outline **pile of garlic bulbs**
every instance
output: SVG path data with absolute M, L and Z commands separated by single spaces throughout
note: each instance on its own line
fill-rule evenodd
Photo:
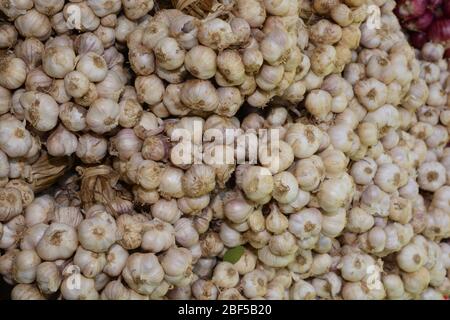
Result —
M 450 72 L 441 44 L 428 43 L 419 51 L 410 47 L 393 12 L 394 0 L 224 0 L 205 17 L 195 17 L 159 1 L 92 0 L 69 2 L 62 0 L 11 0 L 0 4 L 0 10 L 7 19 L 0 23 L 0 275 L 11 288 L 11 299 L 212 299 L 442 299 L 450 294 L 450 110 Z

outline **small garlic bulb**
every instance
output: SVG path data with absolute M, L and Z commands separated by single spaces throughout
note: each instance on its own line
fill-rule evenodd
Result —
M 181 102 L 187 107 L 193 110 L 206 111 L 214 111 L 218 107 L 219 101 L 218 95 L 216 90 L 210 81 L 204 80 L 187 80 L 183 85 L 181 89 L 180 96 Z
M 117 72 L 112 69 L 107 72 L 106 77 L 102 81 L 97 83 L 95 87 L 98 95 L 98 97 L 102 98 L 111 99 L 117 102 L 124 88 L 124 83 L 128 81 L 121 78 L 120 69 Z
M 239 280 L 239 273 L 235 269 L 233 265 L 229 262 L 222 261 L 215 266 L 214 271 L 212 276 L 212 280 L 215 285 L 220 288 L 230 288 L 234 287 L 238 284 Z
M 175 234 L 175 238 L 177 243 L 184 247 L 189 248 L 198 243 L 199 239 L 199 235 L 195 228 L 194 228 L 192 220 L 185 218 L 181 218 L 174 224 Z
M 138 46 L 131 49 L 129 55 L 130 63 L 131 67 L 136 74 L 142 76 L 146 76 L 152 74 L 155 70 L 155 58 L 153 52 L 143 46 Z
M 45 300 L 44 296 L 42 294 L 36 286 L 32 284 L 19 284 L 15 285 L 11 292 L 11 299 L 14 300 Z
M 106 259 L 104 253 L 96 253 L 86 250 L 79 246 L 73 258 L 74 264 L 79 267 L 82 274 L 88 278 L 93 278 L 99 274 L 102 271 L 106 264 Z
M 199 164 L 194 164 L 185 172 L 183 176 L 181 181 L 184 192 L 187 196 L 192 197 L 198 197 L 206 194 L 212 191 L 215 187 L 215 173 L 211 166 Z
M 183 171 L 181 169 L 170 166 L 167 166 L 163 171 L 161 177 L 161 182 L 158 189 L 163 197 L 172 197 L 179 198 L 183 197 L 184 193 L 182 186 L 182 179 L 184 175 Z
M 35 282 L 36 276 L 37 266 L 40 264 L 41 260 L 40 258 L 34 250 L 22 250 L 16 254 L 12 268 L 12 272 L 14 280 L 19 283 L 25 283 L 27 284 Z
M 230 24 L 223 20 L 218 18 L 209 19 L 201 23 L 198 30 L 198 40 L 201 44 L 214 50 L 221 50 L 225 49 L 234 43 L 235 39 L 235 35 L 234 35 Z
M 28 227 L 41 223 L 46 223 L 50 218 L 52 216 L 55 209 L 55 201 L 51 196 L 47 195 L 42 195 L 44 196 L 35 197 L 33 201 L 27 207 L 24 214 L 25 218 L 25 222 Z
M 77 157 L 81 159 L 85 163 L 99 163 L 106 156 L 107 152 L 108 143 L 106 139 L 100 136 L 94 134 L 86 133 L 79 137 L 76 153 Z
M 96 300 L 100 297 L 98 293 L 95 289 L 95 284 L 94 279 L 89 279 L 82 275 L 78 274 L 79 275 L 72 274 L 63 280 L 60 288 L 62 296 L 65 300 Z M 80 285 L 74 286 L 73 283 L 75 280 L 71 277 L 77 277 Z M 72 265 L 67 268 L 73 267 Z
M 161 265 L 163 268 L 166 275 L 173 277 L 184 275 L 186 274 L 191 266 L 192 262 L 192 257 L 191 253 L 188 249 L 182 248 L 172 247 L 166 251 L 162 257 L 160 261 Z
M 420 188 L 429 191 L 434 191 L 438 190 L 441 186 L 445 184 L 446 178 L 446 174 L 445 167 L 441 163 L 433 161 L 434 162 L 427 162 L 422 164 L 418 169 L 418 181 Z
M 240 285 L 242 288 L 244 296 L 250 299 L 253 298 L 262 297 L 266 294 L 267 290 L 267 277 L 262 270 L 256 269 L 248 273 L 243 276 L 240 282 Z
M 65 91 L 71 96 L 75 98 L 80 98 L 82 97 L 88 92 L 90 83 L 88 78 L 84 75 L 84 73 L 77 71 L 71 71 L 64 77 Z
M 295 123 L 288 127 L 286 134 L 285 141 L 291 146 L 295 156 L 298 158 L 307 158 L 313 155 L 317 151 L 320 146 L 321 136 L 322 138 L 322 132 L 316 127 L 312 125 L 304 125 L 299 123 Z
M 62 281 L 62 276 L 58 267 L 54 262 L 43 262 L 37 266 L 36 275 L 36 282 L 41 292 L 45 294 L 50 294 L 54 293 L 58 291 Z
M 244 172 L 242 178 L 242 183 L 241 187 L 245 194 L 250 200 L 258 202 L 263 201 L 272 193 L 274 186 L 273 178 L 271 173 L 269 169 L 263 167 L 255 166 L 251 166 L 246 170 Z
M 76 136 L 66 129 L 63 125 L 59 125 L 56 130 L 52 132 L 52 134 L 48 137 L 46 147 L 47 145 L 47 150 L 49 154 L 53 156 L 60 157 L 70 155 L 74 153 L 77 149 L 78 141 Z
M 185 56 L 185 52 L 183 48 L 179 44 L 176 39 L 167 37 L 160 40 L 153 49 L 156 59 L 158 65 L 167 70 L 174 70 L 182 66 L 184 62 Z
M 50 21 L 48 17 L 34 9 L 32 9 L 21 15 L 15 19 L 14 23 L 16 28 L 22 36 L 26 38 L 31 37 L 37 38 L 42 41 L 47 39 L 51 35 L 52 29 Z
M 60 223 L 52 223 L 46 230 L 42 238 L 39 242 L 36 247 L 36 251 L 40 257 L 44 260 L 49 261 L 54 261 L 60 259 L 66 259 L 72 256 L 76 249 L 78 245 L 78 240 L 76 232 L 74 228 L 68 225 Z
M 289 216 L 289 231 L 293 234 L 299 239 L 303 239 L 318 235 L 320 233 L 322 221 L 322 216 L 319 210 L 312 208 L 307 208 Z
M 124 248 L 130 250 L 138 248 L 141 244 L 142 240 L 142 223 L 135 217 L 137 216 L 133 216 L 126 214 L 121 214 L 116 220 L 120 240 L 117 242 Z
M 89 128 L 96 133 L 102 134 L 109 131 L 113 129 L 118 125 L 118 121 L 120 113 L 120 109 L 118 104 L 114 100 L 103 98 L 97 98 L 90 107 L 86 115 L 86 122 Z
M 0 48 L 3 49 L 9 48 L 13 47 L 16 43 L 17 39 L 17 31 L 12 24 L 3 24 L 1 25 L 0 26 Z
M 75 54 L 72 48 L 65 46 L 57 46 L 55 47 L 46 48 L 43 54 L 42 61 L 42 65 L 45 72 L 50 76 L 54 78 L 58 78 L 62 79 L 71 71 L 75 68 Z
M 108 69 L 106 62 L 102 56 L 94 52 L 90 51 L 80 57 L 78 61 L 76 66 L 76 70 L 82 73 L 86 76 L 89 81 L 94 82 L 100 82 L 104 80 L 107 74 Z
M 153 253 L 148 253 L 144 254 L 140 253 L 133 253 L 128 259 L 125 267 L 122 273 L 123 278 L 130 288 L 141 294 L 147 295 L 153 293 L 163 280 L 164 276 L 164 271 L 157 258 Z
M 169 200 L 161 199 L 153 205 L 152 205 L 151 209 L 151 213 L 153 217 L 166 222 L 174 224 L 181 216 L 182 214 L 177 205 L 177 201 L 174 199 Z
M 138 76 L 135 81 L 135 85 L 138 96 L 139 102 L 144 102 L 150 105 L 154 105 L 162 101 L 164 94 L 165 89 L 163 83 L 161 79 L 155 75 L 151 75 L 149 76 Z
M 122 2 L 123 7 L 125 15 L 130 19 L 133 20 L 137 20 L 141 18 L 147 14 L 147 13 L 153 9 L 154 5 L 154 0 L 134 0 L 132 1 Z
M 293 174 L 286 171 L 284 171 L 277 174 L 273 177 L 274 187 L 272 193 L 273 198 L 279 202 L 286 204 L 292 202 L 297 197 L 298 189 L 298 185 L 297 180 Z
M 296 300 L 314 300 L 316 297 L 316 292 L 314 287 L 310 283 L 300 279 L 300 280 L 294 283 L 289 290 L 289 294 L 291 299 Z
M 191 288 L 193 296 L 198 300 L 217 300 L 218 290 L 217 288 L 212 281 L 202 280 L 204 279 L 198 279 L 193 283 Z
M 28 152 L 32 145 L 32 141 L 31 137 L 30 132 L 26 130 L 25 125 L 14 117 L 3 116 L 0 120 L 0 149 L 10 157 L 18 157 L 25 156 Z
M 105 212 L 100 212 L 92 217 L 84 220 L 79 224 L 78 229 L 78 238 L 82 246 L 86 249 L 97 253 L 106 252 L 109 248 L 117 239 L 117 226 L 114 218 Z
M 141 247 L 146 251 L 150 252 L 157 253 L 168 250 L 172 246 L 175 244 L 176 229 L 170 224 L 166 222 L 155 219 L 151 220 L 153 221 L 148 222 L 143 225 L 143 231 Z
M 245 221 L 253 211 L 253 207 L 246 201 L 243 199 L 236 198 L 238 199 L 232 199 L 224 204 L 224 214 L 227 219 L 234 223 L 241 223 Z
M 74 132 L 84 130 L 86 127 L 86 116 L 87 110 L 81 106 L 71 102 L 67 102 L 60 105 L 59 118 L 67 129 Z
M 51 96 L 47 94 L 34 91 L 28 91 L 21 95 L 20 102 L 23 107 L 25 111 L 25 116 L 28 122 L 30 122 L 33 127 L 40 131 L 49 131 L 55 127 L 58 121 L 59 108 L 56 102 Z
M 210 48 L 205 46 L 197 45 L 191 49 L 187 52 L 185 57 L 184 64 L 185 68 L 194 76 L 199 79 L 206 80 L 212 78 L 216 73 L 216 55 L 215 51 Z
M 116 277 L 116 276 L 120 275 L 126 264 L 129 254 L 123 247 L 117 244 L 113 244 L 110 248 L 106 256 L 106 263 L 103 269 L 103 272 L 112 277 Z
M 49 226 L 43 223 L 39 223 L 34 225 L 26 230 L 20 243 L 20 248 L 23 250 L 33 250 L 35 249 L 38 242 L 40 241 L 48 227 Z
M 3 222 L 8 221 L 15 217 L 22 212 L 23 206 L 22 197 L 20 191 L 15 188 L 0 188 L 0 201 L 1 205 L 0 210 L 0 221 Z

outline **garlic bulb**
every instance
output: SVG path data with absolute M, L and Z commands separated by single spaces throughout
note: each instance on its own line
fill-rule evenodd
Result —
M 59 288 L 62 281 L 62 276 L 57 266 L 54 262 L 43 262 L 37 266 L 36 275 L 36 282 L 41 292 L 45 294 L 51 294 L 56 292 Z
M 299 123 L 289 126 L 287 131 L 285 139 L 287 143 L 291 146 L 295 156 L 299 158 L 307 158 L 313 155 L 318 149 L 320 145 L 321 133 L 320 129 L 311 125 L 304 125 Z
M 50 76 L 54 78 L 63 78 L 71 71 L 75 68 L 75 54 L 72 48 L 65 46 L 58 46 L 54 47 L 46 48 L 44 52 L 43 51 L 42 62 L 43 70 Z
M 123 278 L 130 288 L 141 294 L 147 295 L 155 291 L 164 278 L 164 271 L 157 258 L 153 253 L 148 253 L 144 254 L 138 253 L 133 253 L 128 259 L 125 267 L 122 273 Z
M 186 53 L 184 63 L 185 67 L 191 74 L 197 78 L 204 80 L 211 78 L 215 75 L 216 71 L 216 59 L 217 55 L 212 49 L 206 46 L 197 45 L 191 49 Z
M 173 247 L 166 251 L 164 255 L 160 261 L 166 275 L 173 276 L 177 276 L 186 274 L 191 265 L 192 261 L 192 257 L 189 249 Z
M 198 31 L 198 40 L 201 44 L 214 50 L 221 50 L 225 49 L 234 43 L 235 37 L 231 28 L 230 24 L 223 20 L 218 18 L 214 18 L 205 21 L 200 24 Z
M 90 279 L 78 274 L 78 275 L 73 274 L 63 279 L 60 290 L 62 295 L 64 299 L 69 300 L 96 300 L 99 298 L 99 294 L 95 289 L 95 283 L 93 279 Z M 74 279 L 71 277 L 79 277 L 79 285 L 75 286 L 73 284 Z M 66 267 L 70 269 L 75 268 L 72 266 Z
M 106 252 L 109 248 L 117 239 L 117 226 L 114 219 L 110 215 L 105 212 L 101 212 L 91 218 L 83 220 L 78 227 L 78 237 L 81 244 L 85 249 L 90 250 L 97 253 Z
M 184 62 L 185 56 L 185 52 L 174 38 L 167 37 L 160 40 L 153 49 L 156 59 L 157 63 L 163 68 L 167 70 L 173 70 L 179 68 Z
M 97 98 L 90 107 L 86 115 L 86 122 L 89 128 L 96 133 L 102 134 L 111 130 L 117 126 L 120 113 L 120 109 L 118 104 L 114 100 L 103 98 Z
M 101 137 L 88 133 L 87 133 L 79 137 L 78 143 L 76 151 L 76 155 L 85 163 L 98 163 L 106 156 L 107 150 L 107 141 L 105 138 Z
M 175 244 L 176 228 L 174 230 L 174 227 L 168 223 L 157 219 L 153 219 L 152 221 L 148 222 L 143 225 L 143 231 L 141 247 L 146 251 L 157 253 L 167 250 Z
M 16 157 L 25 156 L 28 152 L 32 145 L 32 141 L 30 133 L 26 129 L 23 123 L 14 118 L 3 116 L 0 120 L 0 148 L 10 157 Z
M 41 260 L 34 250 L 22 250 L 16 254 L 12 268 L 13 277 L 15 281 L 19 283 L 23 283 L 27 284 L 31 283 L 35 281 L 36 277 L 37 266 L 40 264 Z
M 86 129 L 86 113 L 87 113 L 86 109 L 78 105 L 71 102 L 60 104 L 59 109 L 59 118 L 62 122 L 66 128 L 67 128 L 71 131 L 80 131 Z
M 11 294 L 11 299 L 14 300 L 45 300 L 43 295 L 42 294 L 36 286 L 31 284 L 18 284 L 12 289 Z
M 86 94 L 88 92 L 90 83 L 88 78 L 84 75 L 84 73 L 77 71 L 71 71 L 64 77 L 65 91 L 71 96 L 75 98 L 80 98 Z
M 182 185 L 184 192 L 187 196 L 194 197 L 198 197 L 206 194 L 213 190 L 215 186 L 215 174 L 212 168 L 206 165 L 194 164 L 184 174 L 181 180 Z
M 0 188 L 0 200 L 2 204 L 0 212 L 0 221 L 4 222 L 10 220 L 20 214 L 22 210 L 23 206 L 22 197 L 20 191 L 15 188 Z
M 75 135 L 68 131 L 63 125 L 59 125 L 57 129 L 48 137 L 47 142 L 47 150 L 50 155 L 55 156 L 63 156 L 70 155 L 77 150 L 78 141 Z
M 15 21 L 15 26 L 19 32 L 23 37 L 34 37 L 42 41 L 48 39 L 52 31 L 52 30 L 49 18 L 45 15 L 39 12 L 38 10 L 33 9 L 28 11 L 24 14 L 19 16 Z
M 219 103 L 219 100 L 216 89 L 214 87 L 209 81 L 203 80 L 189 80 L 184 83 L 181 89 L 180 96 L 181 102 L 187 107 L 193 110 L 208 111 L 214 111 L 217 107 Z
M 95 253 L 84 249 L 80 246 L 78 247 L 73 259 L 74 264 L 79 267 L 82 274 L 88 278 L 93 278 L 100 273 L 106 264 L 106 259 L 104 253 Z

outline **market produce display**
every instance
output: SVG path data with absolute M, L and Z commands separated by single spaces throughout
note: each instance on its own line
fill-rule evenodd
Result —
M 0 276 L 11 289 L 8 295 L 15 300 L 35 300 L 264 299 L 336 299 L 446 299 L 450 292 L 450 124 L 450 75 L 446 53 L 448 1 L 337 0 L 9 0 L 0 2 Z M 430 33 L 430 43 L 406 34 L 402 28 Z

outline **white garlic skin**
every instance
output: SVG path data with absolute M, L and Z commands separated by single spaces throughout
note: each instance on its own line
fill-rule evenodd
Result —
M 51 294 L 56 292 L 59 288 L 62 281 L 62 276 L 60 271 L 57 265 L 53 262 L 43 262 L 38 265 L 36 273 L 36 282 L 40 290 L 45 294 Z
M 70 257 L 75 251 L 78 245 L 78 240 L 76 232 L 74 228 L 65 224 L 57 223 L 52 223 L 46 230 L 42 238 L 36 246 L 36 250 L 38 254 L 43 260 L 50 261 L 54 261 L 60 259 L 66 259 Z
M 104 253 L 95 253 L 88 250 L 83 249 L 83 247 L 79 246 L 74 256 L 73 260 L 74 264 L 80 268 L 81 273 L 85 276 L 89 278 L 93 278 L 97 276 L 103 269 L 106 264 L 106 259 Z
M 36 276 L 37 266 L 40 264 L 41 260 L 40 258 L 34 250 L 22 250 L 16 254 L 12 268 L 13 277 L 15 281 L 19 283 L 23 283 L 28 284 L 35 282 Z
M 100 212 L 100 213 L 88 219 L 83 220 L 78 226 L 78 238 L 81 244 L 85 249 L 98 253 L 106 252 L 109 248 L 117 239 L 117 226 L 114 218 L 105 212 Z
M 107 153 L 108 143 L 106 139 L 100 136 L 99 136 L 93 134 L 87 133 L 79 137 L 80 138 L 77 145 L 76 154 L 84 163 L 98 163 L 105 157 Z
M 59 125 L 57 129 L 48 137 L 47 142 L 47 149 L 49 154 L 53 156 L 59 157 L 66 156 L 73 154 L 77 150 L 78 142 L 77 137 L 69 131 L 63 126 Z
M 11 294 L 11 299 L 14 300 L 45 300 L 44 296 L 42 294 L 36 286 L 31 284 L 18 284 L 12 289 Z
M 100 98 L 96 99 L 89 109 L 86 116 L 86 122 L 89 128 L 96 133 L 102 134 L 106 132 L 110 131 L 115 128 L 118 124 L 118 122 L 120 111 L 119 105 L 114 101 L 110 99 Z
M 75 54 L 72 48 L 64 46 L 54 46 L 46 49 L 43 54 L 42 63 L 43 68 L 46 73 L 50 76 L 54 78 L 58 78 L 62 79 L 71 71 L 75 68 Z
M 143 232 L 141 247 L 146 251 L 156 253 L 162 252 L 167 250 L 175 244 L 175 230 L 173 226 L 166 222 L 155 219 L 149 222 L 144 224 L 143 228 L 144 234 Z
M 72 275 L 67 277 L 63 280 L 60 288 L 63 298 L 67 300 L 96 300 L 99 298 L 99 294 L 95 289 L 95 283 L 93 279 L 87 278 L 80 274 L 76 275 Z M 72 283 L 75 280 L 71 277 L 79 277 L 79 287 L 77 286 L 74 287 Z
M 132 289 L 141 294 L 151 294 L 159 285 L 163 281 L 164 275 L 164 271 L 159 262 L 156 256 L 152 253 L 140 254 L 142 253 L 134 253 L 128 258 L 127 263 L 122 273 L 123 278 L 125 281 Z

